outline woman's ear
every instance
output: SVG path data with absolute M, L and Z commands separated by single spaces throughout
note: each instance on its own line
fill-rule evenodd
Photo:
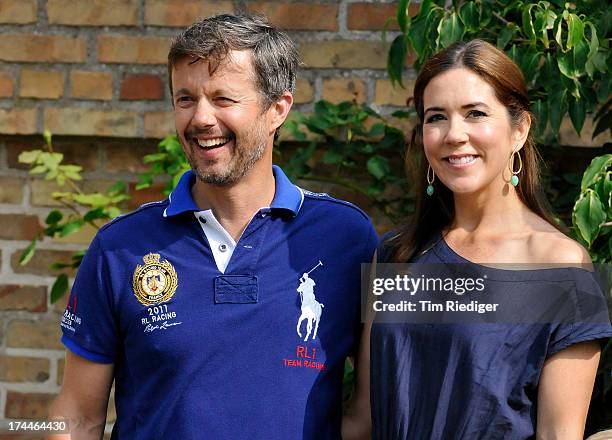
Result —
M 528 138 L 528 137 L 532 123 L 532 119 L 529 113 L 525 112 L 522 116 L 520 121 L 514 129 L 514 144 L 517 145 L 524 146 Z

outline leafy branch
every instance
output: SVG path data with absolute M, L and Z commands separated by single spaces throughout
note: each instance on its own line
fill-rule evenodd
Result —
M 398 5 L 396 20 L 401 32 L 393 40 L 388 56 L 388 73 L 391 80 L 403 86 L 402 80 L 407 52 L 412 51 L 416 56 L 415 67 L 419 68 L 431 55 L 455 42 L 481 38 L 504 50 L 522 69 L 532 97 L 532 108 L 538 121 L 537 134 L 542 137 L 549 126 L 554 139 L 558 136 L 563 118 L 568 115 L 576 132 L 581 133 L 587 114 L 594 113 L 597 107 L 604 110 L 595 114 L 596 127 L 593 136 L 612 128 L 612 116 L 608 103 L 611 81 L 608 75 L 610 62 L 609 7 L 606 2 L 598 1 L 569 3 L 550 1 L 526 2 L 520 0 L 492 1 L 488 0 L 460 1 L 422 0 L 418 15 L 411 17 L 408 13 L 411 0 L 401 0 Z
M 30 166 L 29 174 L 44 176 L 43 180 L 54 181 L 61 188 L 67 186 L 69 190 L 52 192 L 52 197 L 71 213 L 67 215 L 59 209 L 52 210 L 45 219 L 45 227 L 30 243 L 22 253 L 19 260 L 20 265 L 26 265 L 35 254 L 37 243 L 47 237 L 53 238 L 69 236 L 80 230 L 85 224 L 99 230 L 99 223 L 107 221 L 118 216 L 121 212 L 118 205 L 130 198 L 126 193 L 127 187 L 125 183 L 119 181 L 104 193 L 100 192 L 86 193 L 78 184 L 82 179 L 82 166 L 63 163 L 64 155 L 54 151 L 52 143 L 52 134 L 46 130 L 43 135 L 45 142 L 44 148 L 22 152 L 19 156 L 18 161 Z M 51 290 L 51 302 L 57 301 L 68 290 L 68 276 L 65 272 L 56 278 Z M 55 262 L 50 267 L 55 270 L 73 269 L 79 267 L 85 251 L 78 251 L 72 255 L 70 263 Z

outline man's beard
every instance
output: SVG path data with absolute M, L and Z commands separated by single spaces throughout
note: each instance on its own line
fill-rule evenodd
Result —
M 187 155 L 187 159 L 191 167 L 198 179 L 205 183 L 218 186 L 227 186 L 237 182 L 246 175 L 261 158 L 265 151 L 267 140 L 263 124 L 256 123 L 254 127 L 246 133 L 242 135 L 240 141 L 237 135 L 234 138 L 234 150 L 230 160 L 225 169 L 218 171 L 212 171 L 212 169 L 217 162 L 215 159 L 206 161 L 198 166 L 194 149 L 199 148 L 191 143 L 189 144 L 191 154 Z M 186 137 L 187 140 L 192 137 Z

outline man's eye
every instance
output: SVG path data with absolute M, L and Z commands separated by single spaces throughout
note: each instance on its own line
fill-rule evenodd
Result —
M 221 96 L 216 98 L 216 101 L 224 103 L 234 103 L 235 101 L 227 97 Z
M 428 117 L 425 122 L 427 123 L 431 123 L 439 121 L 444 119 L 444 116 L 441 114 L 435 114 Z
M 177 97 L 176 101 L 178 102 L 176 103 L 181 103 L 188 102 L 192 101 L 192 97 L 188 96 L 179 96 L 181 97 Z

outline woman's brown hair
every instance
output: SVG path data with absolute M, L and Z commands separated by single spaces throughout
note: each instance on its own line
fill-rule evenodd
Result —
M 516 126 L 526 117 L 531 119 L 533 128 L 534 117 L 530 110 L 530 103 L 523 75 L 518 66 L 503 52 L 485 41 L 476 39 L 468 42 L 458 42 L 432 56 L 423 66 L 416 80 L 414 90 L 414 103 L 419 121 L 413 130 L 406 157 L 406 170 L 416 181 L 416 211 L 385 244 L 387 261 L 404 262 L 408 261 L 424 250 L 426 245 L 438 234 L 450 224 L 455 214 L 453 193 L 436 178 L 434 196 L 425 196 L 427 167 L 428 163 L 423 154 L 422 132 L 424 115 L 423 100 L 425 88 L 434 77 L 455 68 L 466 68 L 478 75 L 493 88 L 497 99 L 507 108 L 512 126 Z M 523 165 L 519 183 L 516 190 L 521 201 L 531 210 L 560 230 L 556 223 L 541 188 L 539 166 L 540 159 L 531 131 L 524 145 L 519 152 Z

